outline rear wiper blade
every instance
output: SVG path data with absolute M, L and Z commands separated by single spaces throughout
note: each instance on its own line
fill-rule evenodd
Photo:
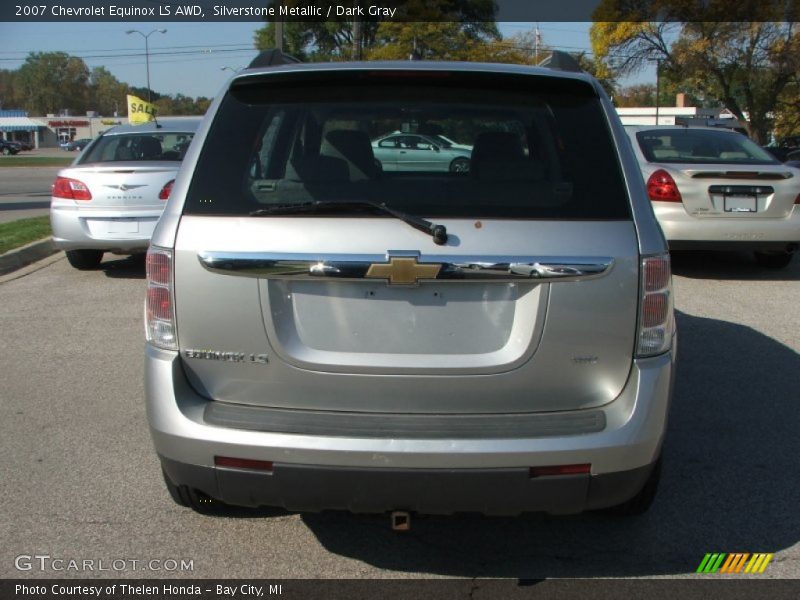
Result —
M 313 212 L 323 212 L 328 209 L 343 209 L 357 207 L 367 207 L 382 213 L 388 214 L 404 222 L 418 230 L 432 236 L 434 242 L 438 245 L 444 245 L 448 239 L 445 225 L 438 225 L 420 217 L 403 212 L 389 207 L 384 203 L 379 203 L 366 200 L 345 200 L 339 201 L 333 200 L 321 201 L 323 200 L 299 203 L 278 204 L 252 211 L 249 216 L 261 216 Z

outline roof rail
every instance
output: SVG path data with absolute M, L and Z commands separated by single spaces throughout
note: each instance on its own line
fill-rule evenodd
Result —
M 261 51 L 251 62 L 248 66 L 248 68 L 253 68 L 275 66 L 287 64 L 292 64 L 301 62 L 300 60 L 288 54 L 283 53 L 282 51 L 276 48 Z
M 560 51 L 556 51 L 552 51 L 551 55 L 540 62 L 538 66 L 547 68 L 573 72 L 584 72 L 577 60 L 571 55 L 565 52 Z

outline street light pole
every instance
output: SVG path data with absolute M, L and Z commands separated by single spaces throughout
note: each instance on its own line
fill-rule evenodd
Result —
M 127 30 L 125 34 L 130 34 L 137 33 L 143 37 L 145 41 L 146 63 L 147 91 L 149 103 L 151 100 L 150 74 L 149 69 L 149 36 L 156 32 L 164 34 L 168 31 L 165 29 L 155 29 L 146 34 L 138 30 Z

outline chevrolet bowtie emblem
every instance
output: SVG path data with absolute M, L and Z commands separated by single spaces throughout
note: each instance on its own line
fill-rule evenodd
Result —
M 435 279 L 441 268 L 441 264 L 419 264 L 416 258 L 401 258 L 391 257 L 388 263 L 377 263 L 371 264 L 365 276 L 366 278 L 387 279 L 390 285 L 407 285 L 416 284 L 421 279 Z

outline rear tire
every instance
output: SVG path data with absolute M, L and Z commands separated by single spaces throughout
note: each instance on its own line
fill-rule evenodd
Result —
M 100 250 L 95 250 L 86 249 L 82 250 L 70 250 L 66 251 L 67 259 L 71 266 L 80 270 L 89 270 L 96 269 L 102 260 L 104 252 Z
M 779 269 L 787 267 L 791 261 L 794 253 L 784 252 L 762 252 L 756 251 L 754 254 L 755 259 L 759 266 L 772 269 Z
M 450 172 L 463 173 L 469 172 L 470 168 L 470 161 L 466 158 L 461 157 L 459 158 L 455 158 L 450 164 L 449 168 Z
M 659 482 L 660 481 L 662 460 L 660 455 L 642 489 L 633 497 L 627 501 L 621 504 L 602 509 L 598 512 L 609 515 L 621 517 L 625 517 L 638 516 L 644 514 L 651 506 L 655 499 Z
M 2 154 L 7 156 L 11 154 L 11 150 L 7 147 L 2 149 Z

